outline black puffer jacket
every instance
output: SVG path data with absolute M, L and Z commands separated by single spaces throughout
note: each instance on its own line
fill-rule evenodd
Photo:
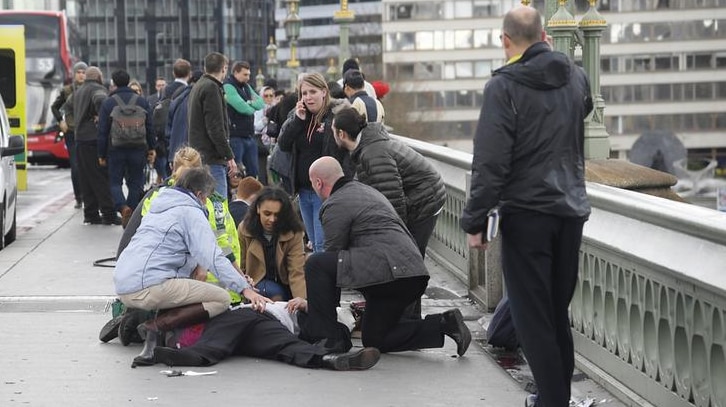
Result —
M 445 185 L 440 175 L 426 159 L 410 147 L 397 140 L 391 139 L 381 123 L 368 123 L 360 136 L 360 143 L 351 155 L 359 181 L 380 191 L 391 203 L 403 221 L 409 225 L 433 216 L 443 207 L 446 198 Z
M 591 212 L 586 193 L 584 175 L 584 120 L 593 107 L 588 80 L 583 70 L 572 63 L 565 54 L 551 51 L 547 43 L 541 42 L 530 46 L 519 60 L 495 71 L 484 89 L 484 101 L 475 137 L 470 198 L 463 212 L 461 224 L 466 233 L 475 234 L 485 229 L 487 212 L 501 202 L 503 214 L 525 210 L 563 217 L 584 217 Z

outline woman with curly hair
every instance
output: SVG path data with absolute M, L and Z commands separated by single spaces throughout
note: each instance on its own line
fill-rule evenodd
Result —
M 238 229 L 241 252 L 240 269 L 254 280 L 255 286 L 261 294 L 273 300 L 282 301 L 289 300 L 294 297 L 306 298 L 306 287 L 303 269 L 305 258 L 303 248 L 303 227 L 298 218 L 288 194 L 284 190 L 273 187 L 265 187 L 259 192 Z

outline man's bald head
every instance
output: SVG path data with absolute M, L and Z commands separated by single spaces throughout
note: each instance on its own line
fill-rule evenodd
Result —
M 539 12 L 535 8 L 522 6 L 523 7 L 517 7 L 509 11 L 505 16 L 503 22 L 503 34 L 507 36 L 515 45 L 525 48 L 537 42 L 543 41 L 543 33 L 542 18 Z
M 312 163 L 309 169 L 309 177 L 314 190 L 323 199 L 327 199 L 335 183 L 344 176 L 343 170 L 337 159 L 329 156 L 325 156 L 318 159 Z

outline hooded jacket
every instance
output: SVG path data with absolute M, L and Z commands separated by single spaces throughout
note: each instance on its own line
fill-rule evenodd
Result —
M 593 109 L 589 83 L 583 70 L 575 65 L 565 54 L 552 51 L 546 43 L 540 42 L 529 47 L 519 60 L 494 71 L 484 90 L 484 101 L 475 135 L 470 196 L 461 219 L 462 228 L 468 233 L 474 234 L 485 230 L 487 212 L 499 204 L 503 214 L 527 210 L 562 217 L 585 217 L 591 212 L 586 193 L 584 174 L 584 119 Z
M 389 200 L 403 221 L 408 225 L 424 220 L 434 215 L 444 206 L 446 195 L 444 183 L 440 175 L 428 161 L 416 151 L 399 141 L 391 139 L 381 123 L 368 123 L 359 136 L 360 142 L 350 155 L 355 166 L 358 180 L 378 190 Z
M 219 248 L 202 206 L 190 192 L 175 187 L 163 188 L 151 204 L 148 214 L 144 216 L 139 227 L 126 248 L 118 258 L 114 274 L 114 279 L 117 295 L 133 293 L 173 278 L 189 278 L 197 265 L 201 265 L 217 277 L 223 286 L 238 293 L 249 287 L 246 281 L 235 269 Z

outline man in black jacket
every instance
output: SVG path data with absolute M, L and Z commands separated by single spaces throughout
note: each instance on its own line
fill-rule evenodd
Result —
M 540 15 L 533 7 L 517 7 L 505 15 L 502 31 L 502 40 L 508 64 L 493 73 L 484 90 L 484 101 L 475 137 L 470 197 L 463 212 L 461 223 L 471 247 L 485 249 L 488 243 L 482 240 L 482 231 L 486 230 L 487 213 L 496 206 L 501 206 L 502 260 L 513 320 L 524 352 L 537 384 L 538 394 L 527 397 L 526 406 L 566 407 L 570 398 L 570 383 L 574 367 L 574 352 L 568 317 L 568 307 L 576 284 L 578 272 L 578 255 L 584 223 L 590 212 L 584 181 L 584 120 L 593 108 L 588 81 L 584 72 L 563 54 L 552 50 L 546 42 Z
M 202 157 L 203 164 L 208 165 L 216 183 L 215 190 L 224 197 L 228 197 L 227 175 L 232 176 L 238 171 L 229 140 L 229 123 L 224 96 L 222 81 L 226 77 L 228 60 L 224 55 L 217 52 L 212 52 L 205 57 L 204 66 L 205 73 L 193 87 L 188 98 L 188 137 L 189 145 L 199 151 Z
M 457 343 L 457 354 L 462 357 L 471 342 L 471 335 L 458 308 L 439 314 L 429 314 L 423 319 L 401 318 L 406 307 L 424 294 L 429 278 L 421 256 L 410 234 L 388 200 L 378 191 L 364 184 L 346 178 L 339 162 L 334 157 L 324 156 L 313 162 L 308 172 L 312 187 L 324 202 L 319 212 L 325 236 L 325 251 L 312 254 L 305 263 L 305 276 L 308 294 L 307 317 L 301 321 L 301 338 L 324 346 L 337 352 L 345 352 L 351 348 L 350 333 L 347 327 L 337 321 L 336 306 L 339 301 L 339 287 L 356 289 L 361 292 L 366 300 L 366 309 L 362 321 L 362 344 L 367 347 L 374 347 L 385 353 L 427 348 L 441 348 L 444 344 L 444 335 L 451 337 Z

